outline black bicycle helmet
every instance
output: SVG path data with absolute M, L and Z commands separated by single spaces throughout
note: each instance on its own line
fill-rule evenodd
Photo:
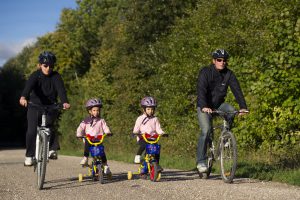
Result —
M 40 64 L 44 64 L 52 66 L 54 66 L 54 65 L 56 61 L 56 57 L 52 52 L 48 51 L 45 51 L 41 53 L 38 58 Z
M 220 58 L 224 58 L 226 61 L 229 57 L 229 55 L 227 51 L 223 49 L 218 49 L 212 53 L 212 57 L 215 59 Z

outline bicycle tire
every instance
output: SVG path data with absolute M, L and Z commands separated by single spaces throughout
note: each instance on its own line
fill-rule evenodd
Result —
M 48 137 L 44 134 L 41 134 L 39 137 L 39 143 L 37 161 L 37 180 L 38 188 L 40 191 L 43 187 L 45 179 L 46 172 L 47 158 L 48 154 L 47 156 Z
M 97 164 L 98 179 L 101 184 L 105 183 L 104 182 L 104 178 L 103 165 L 101 164 Z
M 222 178 L 225 183 L 232 183 L 235 175 L 237 164 L 237 146 L 235 137 L 232 132 L 228 131 L 224 131 L 222 135 L 220 142 L 220 149 L 221 169 L 221 174 Z
M 152 162 L 150 165 L 150 180 L 154 182 L 159 181 L 160 177 L 160 172 L 158 170 L 158 163 L 156 162 Z

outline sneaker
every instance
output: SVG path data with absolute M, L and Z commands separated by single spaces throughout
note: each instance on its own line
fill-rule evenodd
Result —
M 24 166 L 32 166 L 33 164 L 33 158 L 31 157 L 25 157 Z
M 104 173 L 107 174 L 111 174 L 110 168 L 106 165 L 104 167 Z
M 49 153 L 49 159 L 57 159 L 57 152 L 54 150 L 50 150 Z
M 141 155 L 136 155 L 134 161 L 134 163 L 139 164 L 140 164 L 141 160 Z
M 207 165 L 206 163 L 198 163 L 197 168 L 200 174 L 201 173 L 207 172 L 207 168 L 208 170 Z
M 162 172 L 163 170 L 163 169 L 159 164 L 157 167 L 158 172 Z
M 82 166 L 88 165 L 88 157 L 83 157 L 82 161 L 81 159 L 80 165 L 84 165 Z

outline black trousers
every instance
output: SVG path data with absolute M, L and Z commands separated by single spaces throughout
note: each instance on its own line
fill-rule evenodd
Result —
M 27 122 L 26 143 L 26 157 L 34 157 L 35 153 L 36 143 L 37 130 L 37 126 L 41 124 L 41 120 L 42 112 L 37 110 L 34 108 L 28 108 L 27 113 Z M 52 111 L 47 114 L 46 119 L 47 124 L 45 125 L 50 128 L 51 128 L 51 132 L 49 148 L 51 150 L 57 150 L 60 148 L 57 134 L 54 132 L 52 127 L 54 123 L 58 116 L 58 112 L 56 111 Z

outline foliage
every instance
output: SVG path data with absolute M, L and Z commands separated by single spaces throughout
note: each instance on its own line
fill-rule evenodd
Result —
M 59 23 L 55 31 L 40 37 L 35 45 L 25 50 L 7 63 L 4 67 L 27 75 L 36 69 L 36 58 L 41 51 L 50 50 L 57 54 L 58 60 L 56 68 L 64 78 L 72 108 L 70 111 L 64 113 L 60 121 L 61 143 L 63 149 L 78 149 L 80 142 L 75 139 L 76 128 L 87 113 L 84 108 L 85 101 L 92 97 L 101 97 L 104 103 L 102 114 L 110 126 L 115 136 L 106 142 L 116 151 L 122 151 L 122 155 L 134 154 L 135 142 L 129 135 L 132 130 L 135 120 L 141 112 L 139 106 L 140 99 L 146 95 L 154 95 L 159 103 L 156 113 L 160 120 L 165 131 L 171 135 L 168 139 L 161 141 L 166 154 L 189 160 L 194 159 L 199 132 L 199 128 L 196 113 L 196 83 L 199 70 L 211 62 L 210 52 L 218 48 L 226 48 L 230 53 L 229 68 L 233 70 L 241 83 L 250 112 L 248 116 L 236 119 L 233 131 L 236 135 L 241 152 L 258 152 L 263 155 L 266 161 L 290 168 L 298 167 L 300 159 L 300 133 L 299 126 L 300 84 L 299 75 L 300 35 L 299 0 L 204 0 L 200 1 L 194 0 L 183 1 L 173 0 L 158 1 L 154 0 L 106 0 L 102 1 L 92 0 L 80 0 L 76 9 L 63 9 Z M 229 91 L 227 101 L 237 107 L 234 97 Z M 20 87 L 15 85 L 7 86 L 1 81 L 1 87 L 13 91 L 12 87 Z M 3 72 L 2 76 L 11 76 Z M 18 88 L 16 96 L 21 92 Z

